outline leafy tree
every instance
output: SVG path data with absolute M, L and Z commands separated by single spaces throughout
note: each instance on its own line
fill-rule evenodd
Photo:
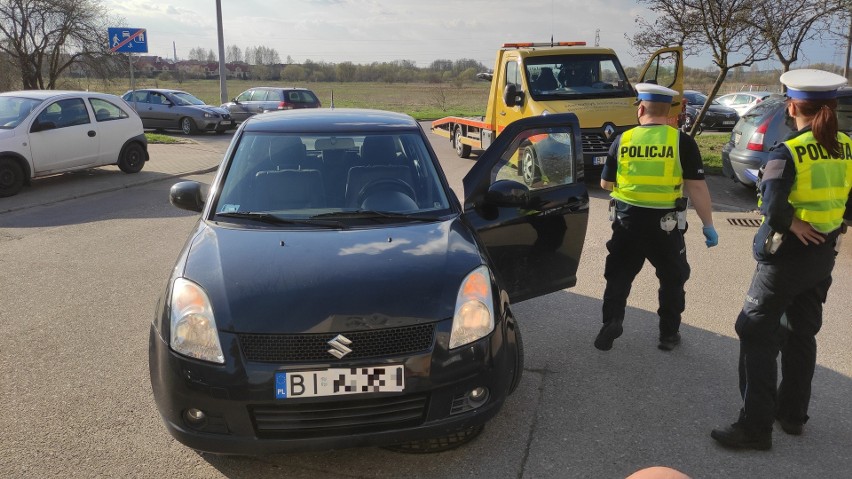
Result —
M 0 51 L 20 71 L 21 85 L 24 89 L 52 89 L 56 87 L 58 78 L 76 62 L 84 62 L 101 76 L 107 78 L 115 72 L 118 64 L 108 52 L 106 34 L 108 26 L 124 24 L 123 20 L 107 16 L 108 10 L 97 0 L 0 0 Z

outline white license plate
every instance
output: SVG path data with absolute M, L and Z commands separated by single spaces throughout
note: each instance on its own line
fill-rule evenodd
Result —
M 722 122 L 723 125 L 731 125 L 735 124 L 735 121 L 731 120 L 727 120 Z
M 606 162 L 607 156 L 597 156 L 593 158 L 593 165 L 604 165 Z
M 400 392 L 404 390 L 404 367 L 400 365 L 350 368 L 335 368 L 322 370 L 279 372 L 275 372 L 275 395 L 276 399 L 331 396 L 354 394 L 390 392 Z

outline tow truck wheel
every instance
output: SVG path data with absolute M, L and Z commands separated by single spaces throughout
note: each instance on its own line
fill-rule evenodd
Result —
M 454 141 L 453 141 L 457 155 L 461 158 L 469 158 L 471 151 L 471 146 L 463 144 L 461 140 L 463 135 L 461 126 L 457 126 L 455 130 Z
M 529 147 L 524 149 L 521 163 L 522 167 L 522 174 L 524 182 L 527 186 L 532 186 L 538 179 L 538 170 L 536 164 L 536 157 L 533 148 Z

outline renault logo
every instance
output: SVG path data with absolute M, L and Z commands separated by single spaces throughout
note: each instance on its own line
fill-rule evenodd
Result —
M 615 133 L 615 128 L 611 125 L 606 125 L 604 129 L 604 133 L 607 140 L 613 139 L 612 138 Z
M 353 351 L 347 347 L 353 343 L 350 340 L 341 334 L 340 334 L 328 342 L 332 349 L 329 349 L 328 352 L 339 359 L 342 359 L 346 355 Z

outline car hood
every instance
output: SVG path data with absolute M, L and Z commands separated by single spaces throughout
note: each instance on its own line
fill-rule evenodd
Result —
M 219 107 L 208 105 L 189 105 L 185 108 L 189 108 L 199 110 L 220 115 L 228 114 L 229 113 L 226 109 Z
M 183 276 L 201 285 L 210 297 L 218 329 L 226 331 L 257 333 L 317 333 L 350 331 L 401 326 L 447 319 L 453 316 L 459 286 L 465 275 L 484 262 L 473 234 L 458 218 L 432 224 L 412 223 L 391 227 L 344 230 L 282 230 L 233 228 L 202 222 L 184 257 Z

